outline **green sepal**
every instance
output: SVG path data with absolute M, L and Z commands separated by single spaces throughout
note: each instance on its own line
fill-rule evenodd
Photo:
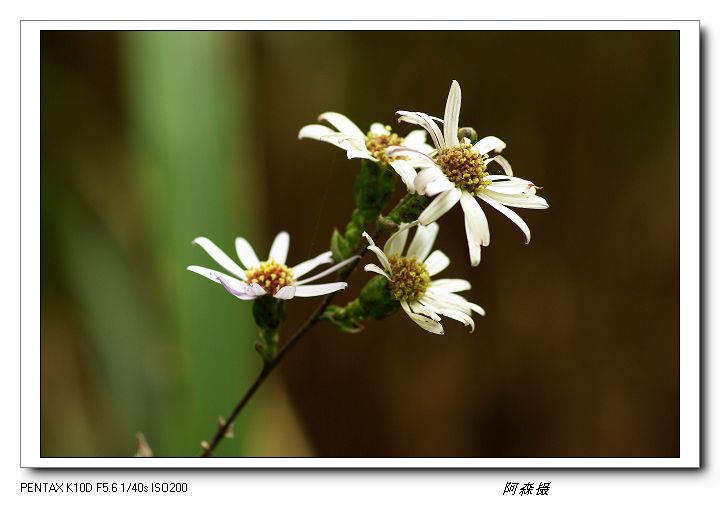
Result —
M 322 317 L 322 319 L 337 327 L 343 333 L 360 333 L 365 328 L 359 322 L 360 316 L 354 314 L 352 310 L 348 310 L 356 300 L 349 304 L 345 308 L 338 306 L 329 306 L 326 310 Z
M 387 219 L 397 224 L 414 222 L 416 220 L 429 204 L 429 199 L 427 196 L 416 194 L 408 194 L 395 208 L 387 217 Z
M 352 255 L 353 250 L 349 243 L 343 235 L 342 236 L 336 228 L 333 232 L 331 239 L 331 250 L 333 257 L 336 262 L 342 261 L 348 258 Z
M 388 285 L 390 283 L 386 277 L 378 275 L 369 280 L 361 292 L 358 299 L 366 318 L 379 319 L 383 319 L 393 314 L 400 309 L 400 303 L 391 296 Z
M 256 323 L 260 330 L 260 340 L 255 343 L 255 348 L 261 356 L 266 365 L 274 360 L 277 353 L 277 346 L 279 335 L 279 329 L 285 318 L 285 314 L 284 301 L 269 295 L 266 295 L 254 300 L 253 307 L 253 316 Z
M 355 182 L 354 192 L 356 205 L 356 209 L 361 215 L 362 227 L 376 219 L 382 210 L 388 203 L 394 191 L 395 185 L 395 172 L 373 161 L 364 158 L 361 163 L 361 167 Z M 357 226 L 361 223 L 353 221 Z

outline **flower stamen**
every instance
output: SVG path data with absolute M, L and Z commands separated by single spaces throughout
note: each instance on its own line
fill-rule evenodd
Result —
M 246 271 L 247 280 L 248 284 L 256 283 L 263 287 L 267 292 L 274 295 L 280 289 L 285 286 L 295 284 L 292 270 L 285 265 L 277 262 L 273 259 L 270 259 L 253 268 Z
M 387 148 L 391 146 L 397 146 L 401 145 L 405 139 L 392 132 L 390 126 L 385 126 L 386 133 L 378 134 L 369 131 L 366 136 L 365 143 L 367 149 L 380 163 L 387 164 L 396 160 L 407 159 L 403 156 L 391 156 L 386 153 Z
M 484 189 L 491 183 L 485 162 L 488 158 L 488 155 L 483 155 L 473 149 L 471 143 L 464 143 L 452 147 L 439 149 L 435 157 L 437 163 L 450 181 L 454 183 L 456 187 L 475 195 Z
M 392 272 L 392 279 L 390 283 L 390 292 L 392 297 L 397 300 L 416 300 L 422 297 L 430 286 L 431 281 L 429 273 L 424 263 L 420 261 L 414 256 L 410 257 L 406 257 L 398 255 L 391 255 L 388 260 L 391 266 Z

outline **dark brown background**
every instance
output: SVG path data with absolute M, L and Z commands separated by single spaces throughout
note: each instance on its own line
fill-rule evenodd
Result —
M 460 209 L 442 218 L 438 245 L 453 259 L 446 276 L 468 278 L 474 286 L 467 296 L 487 309 L 474 334 L 448 319 L 442 338 L 423 332 L 402 315 L 368 325 L 365 334 L 343 335 L 323 324 L 305 338 L 236 426 L 237 438 L 223 445 L 221 455 L 560 457 L 670 457 L 679 455 L 679 38 L 677 32 L 330 32 L 179 33 L 43 32 L 41 39 L 42 107 L 42 455 L 132 455 L 134 431 L 143 430 L 158 455 L 192 455 L 211 432 L 217 415 L 227 413 L 260 366 L 251 349 L 254 335 L 249 306 L 183 269 L 189 264 L 212 266 L 212 261 L 189 242 L 196 236 L 207 235 L 231 253 L 234 236 L 247 236 L 262 256 L 276 231 L 284 228 L 292 234 L 290 264 L 325 250 L 331 230 L 348 221 L 356 163 L 328 144 L 296 140 L 297 131 L 326 110 L 344 112 L 364 130 L 375 120 L 395 125 L 394 111 L 407 108 L 441 116 L 451 79 L 458 79 L 464 92 L 460 123 L 507 141 L 506 155 L 518 175 L 541 185 L 549 210 L 519 210 L 534 235 L 528 246 L 515 226 L 498 213 L 488 210 L 492 240 L 478 268 L 469 267 Z M 292 302 L 285 331 L 297 326 L 316 301 Z M 367 277 L 357 273 L 337 302 L 352 298 Z

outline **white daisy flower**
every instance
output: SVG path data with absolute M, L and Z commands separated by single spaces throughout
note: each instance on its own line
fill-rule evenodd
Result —
M 485 137 L 472 145 L 467 138 L 458 139 L 458 128 L 461 99 L 461 90 L 457 81 L 453 81 L 448 96 L 443 120 L 418 112 L 398 111 L 401 121 L 423 126 L 430 135 L 436 148 L 426 159 L 429 163 L 428 167 L 420 170 L 415 180 L 415 189 L 420 194 L 436 197 L 418 218 L 420 224 L 426 225 L 435 221 L 459 202 L 464 212 L 466 233 L 472 267 L 480 263 L 480 247 L 489 245 L 490 237 L 488 223 L 485 215 L 475 198 L 480 199 L 505 215 L 522 230 L 526 238 L 526 243 L 530 241 L 530 230 L 524 221 L 508 207 L 543 209 L 548 207 L 546 200 L 536 195 L 536 187 L 532 182 L 515 177 L 507 160 L 500 155 L 488 156 L 490 152 L 501 152 L 507 145 L 495 136 Z M 504 171 L 504 175 L 488 174 L 488 164 L 496 162 Z M 390 155 L 407 154 L 410 149 L 406 147 L 394 147 L 387 151 Z M 436 122 L 442 122 L 442 131 Z
M 187 269 L 220 284 L 232 295 L 242 300 L 252 300 L 266 295 L 285 300 L 295 297 L 308 297 L 328 294 L 346 288 L 347 282 L 336 282 L 321 284 L 308 284 L 340 269 L 355 260 L 357 256 L 346 260 L 310 277 L 299 279 L 319 266 L 333 262 L 331 251 L 325 252 L 311 259 L 290 267 L 285 264 L 289 248 L 289 234 L 281 231 L 274 239 L 266 261 L 260 261 L 252 247 L 244 238 L 237 237 L 235 244 L 240 264 L 235 261 L 210 240 L 204 237 L 197 237 L 192 243 L 201 247 L 222 267 L 232 275 L 199 266 L 189 266 Z
M 426 133 L 422 130 L 414 130 L 403 138 L 392 132 L 391 128 L 380 123 L 373 123 L 366 134 L 353 122 L 344 115 L 333 112 L 326 112 L 319 116 L 318 120 L 327 122 L 337 130 L 334 130 L 324 125 L 314 124 L 308 125 L 299 130 L 298 139 L 310 138 L 326 142 L 346 150 L 348 159 L 363 158 L 391 166 L 401 178 L 407 187 L 409 192 L 414 193 L 414 181 L 417 174 L 415 168 L 428 165 L 423 155 L 431 152 L 434 148 L 426 143 Z M 387 153 L 387 147 L 396 146 L 410 147 L 413 151 L 406 155 L 396 155 L 392 156 Z
M 418 226 L 414 237 L 405 255 L 402 254 L 405 249 L 409 228 L 405 225 L 388 239 L 383 250 L 379 249 L 367 233 L 362 233 L 370 244 L 367 248 L 376 254 L 382 266 L 371 264 L 365 265 L 365 271 L 377 273 L 385 277 L 390 281 L 389 286 L 391 296 L 400 302 L 403 309 L 414 322 L 427 331 L 438 334 L 444 333 L 440 320 L 442 315 L 461 322 L 474 330 L 474 322 L 471 316 L 473 311 L 480 315 L 485 315 L 485 311 L 479 306 L 454 293 L 470 289 L 470 283 L 462 279 L 442 279 L 434 280 L 430 278 L 445 269 L 449 264 L 449 258 L 439 250 L 431 251 L 439 229 L 438 223 L 432 223 L 427 226 Z

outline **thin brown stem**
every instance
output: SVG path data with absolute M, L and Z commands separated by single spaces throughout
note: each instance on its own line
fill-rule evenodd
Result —
M 284 344 L 273 359 L 266 363 L 256 379 L 239 401 L 226 420 L 220 420 L 217 431 L 211 441 L 202 443 L 203 451 L 200 457 L 210 457 L 218 445 L 228 434 L 235 419 L 280 362 L 284 357 L 315 324 L 321 320 L 323 314 L 337 293 L 330 293 L 313 312 L 305 322 Z M 388 219 L 379 218 L 375 232 L 371 236 L 374 241 L 394 226 L 397 227 L 395 213 L 401 213 L 407 205 L 412 203 L 416 205 L 419 198 L 422 209 L 428 203 L 422 200 L 427 198 L 406 194 L 398 203 L 388 215 Z M 358 247 L 355 253 L 358 257 L 354 262 L 350 264 L 340 277 L 340 281 L 346 281 L 354 271 L 367 251 L 364 247 Z
M 200 457 L 210 457 L 218 445 L 228 433 L 233 423 L 239 414 L 282 359 L 319 320 L 337 293 L 329 293 L 304 323 L 284 344 L 273 359 L 266 363 L 256 379 L 244 394 L 228 417 L 220 422 L 218 429 L 210 443 L 203 442 L 203 451 Z M 352 274 L 365 252 L 364 248 L 356 261 L 350 264 L 345 274 L 339 279 L 344 282 Z M 378 236 L 381 232 L 377 231 L 372 237 Z

